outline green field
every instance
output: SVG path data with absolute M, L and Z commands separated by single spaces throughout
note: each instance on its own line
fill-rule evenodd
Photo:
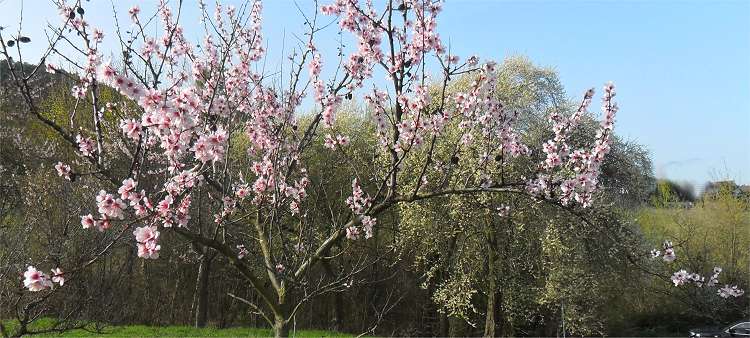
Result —
M 76 337 L 107 336 L 118 337 L 238 337 L 263 337 L 274 336 L 270 329 L 240 327 L 219 329 L 217 328 L 195 328 L 187 326 L 154 326 L 138 325 L 116 326 L 106 326 L 97 331 L 92 324 L 88 329 L 76 329 L 59 333 L 44 333 L 37 336 Z M 289 336 L 304 337 L 354 337 L 350 334 L 320 330 L 299 330 L 292 332 L 290 328 Z M 49 328 L 53 322 L 49 320 L 39 320 L 30 327 L 31 331 Z M 15 321 L 5 321 L 4 323 L 7 333 L 13 335 L 16 325 Z

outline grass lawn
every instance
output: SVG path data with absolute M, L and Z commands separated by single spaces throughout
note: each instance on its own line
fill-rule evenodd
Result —
M 269 329 L 239 327 L 222 329 L 212 328 L 206 328 L 198 329 L 187 326 L 162 326 L 129 325 L 125 326 L 108 326 L 99 333 L 94 331 L 92 325 L 92 330 L 87 330 L 79 329 L 67 331 L 63 333 L 47 333 L 38 336 L 57 337 L 82 337 L 101 336 L 124 337 L 236 337 L 264 337 L 273 336 L 273 332 Z M 320 330 L 297 330 L 295 334 L 290 328 L 289 335 L 299 337 L 353 337 L 353 335 L 349 334 Z M 43 319 L 36 322 L 31 326 L 32 330 L 42 329 L 53 324 L 52 320 Z M 5 321 L 4 324 L 9 333 L 13 334 L 16 323 L 13 321 Z

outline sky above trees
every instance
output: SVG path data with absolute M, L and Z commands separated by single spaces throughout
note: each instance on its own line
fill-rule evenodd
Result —
M 556 68 L 570 97 L 578 98 L 589 88 L 611 80 L 617 83 L 621 110 L 618 116 L 618 135 L 648 146 L 651 152 L 657 177 L 689 181 L 698 186 L 709 180 L 732 179 L 745 184 L 750 183 L 750 51 L 750 3 L 743 1 L 649 1 L 505 1 L 446 1 L 439 30 L 453 52 L 465 58 L 473 54 L 498 60 L 510 55 L 525 54 L 535 63 Z M 268 69 L 278 69 L 282 60 L 303 30 L 298 8 L 308 14 L 313 12 L 313 2 L 303 1 L 274 0 L 264 2 L 264 29 L 269 52 Z M 44 1 L 0 0 L 0 26 L 11 32 L 16 32 L 22 2 L 24 6 L 23 32 L 34 40 L 23 50 L 26 56 L 39 55 L 45 46 L 43 28 L 47 22 L 59 23 L 56 9 Z M 120 47 L 115 40 L 112 3 L 108 1 L 83 2 L 89 22 L 105 31 L 105 46 L 110 46 L 115 60 Z M 318 47 L 334 56 L 338 45 L 338 26 L 329 26 Z M 190 35 L 191 24 L 200 25 L 197 6 L 186 0 L 182 21 Z M 126 31 L 130 26 L 126 16 L 130 2 L 116 2 L 121 28 Z M 157 1 L 142 1 L 139 5 L 147 13 Z M 239 1 L 222 1 L 229 5 Z

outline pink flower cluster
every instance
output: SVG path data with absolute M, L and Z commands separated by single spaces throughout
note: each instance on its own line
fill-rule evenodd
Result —
M 120 126 L 122 131 L 127 137 L 131 139 L 136 140 L 140 137 L 141 129 L 142 128 L 140 123 L 134 119 L 125 119 L 121 121 Z
M 710 287 L 712 287 L 718 284 L 718 279 L 719 275 L 723 270 L 719 267 L 714 267 L 713 274 L 706 283 L 705 278 L 696 273 L 689 273 L 683 269 L 676 272 L 672 275 L 671 280 L 675 286 L 680 286 L 691 283 L 695 284 L 698 287 L 703 287 L 704 284 Z M 717 291 L 718 295 L 723 298 L 735 297 L 739 297 L 744 294 L 744 290 L 735 285 L 726 285 Z
M 352 183 L 353 194 L 347 198 L 346 203 L 355 215 L 359 215 L 361 216 L 359 220 L 362 224 L 362 230 L 356 224 L 346 228 L 346 237 L 351 240 L 358 240 L 363 229 L 365 232 L 365 238 L 368 239 L 373 236 L 373 227 L 376 225 L 377 219 L 364 214 L 371 203 L 370 197 L 365 195 L 359 184 L 359 180 L 355 178 Z
M 341 135 L 337 135 L 335 138 L 329 134 L 326 134 L 324 138 L 324 146 L 329 149 L 335 149 L 336 145 L 345 146 L 349 143 L 349 138 L 346 136 Z
M 292 185 L 288 185 L 282 181 L 279 186 L 284 196 L 289 199 L 290 210 L 294 216 L 300 212 L 299 206 L 301 202 L 307 195 L 306 189 L 310 182 L 309 178 L 306 175 L 306 170 L 301 170 L 303 177 L 297 181 Z
M 593 195 L 597 187 L 600 168 L 603 163 L 605 155 L 610 152 L 615 115 L 618 109 L 617 105 L 613 100 L 616 93 L 614 85 L 610 83 L 605 85 L 602 109 L 604 113 L 604 117 L 596 133 L 596 138 L 591 149 L 579 149 L 571 152 L 570 148 L 566 141 L 570 132 L 578 123 L 593 97 L 593 90 L 588 91 L 578 109 L 571 117 L 567 119 L 554 112 L 549 119 L 553 124 L 554 137 L 546 142 L 543 147 L 546 157 L 542 166 L 548 173 L 528 181 L 527 190 L 534 195 L 552 197 L 554 188 L 559 186 L 559 199 L 565 205 L 574 201 L 585 207 L 590 206 L 593 200 Z M 555 178 L 550 176 L 552 169 L 562 166 L 573 174 L 571 178 Z
M 92 156 L 94 148 L 94 142 L 91 138 L 80 136 L 82 135 L 77 135 L 76 140 L 77 143 L 79 148 L 79 152 L 84 156 L 89 157 L 87 156 Z
M 689 273 L 684 269 L 678 271 L 674 273 L 671 279 L 675 286 L 683 285 L 686 283 L 692 282 L 699 283 L 696 285 L 702 285 L 704 278 L 699 275 L 700 274 L 694 273 Z
M 120 198 L 116 198 L 112 195 L 103 190 L 101 190 L 96 198 L 98 210 L 99 213 L 109 219 L 117 218 L 120 219 L 124 219 L 124 215 L 123 213 L 127 206 Z
M 324 96 L 325 87 L 323 81 L 320 77 L 322 66 L 322 62 L 320 54 L 316 52 L 313 56 L 312 60 L 309 65 L 309 75 L 313 85 L 314 100 L 318 103 L 321 103 Z
M 23 283 L 25 288 L 32 292 L 41 291 L 53 287 L 55 282 L 61 286 L 64 286 L 65 278 L 63 272 L 60 268 L 52 269 L 52 276 L 51 278 L 46 274 L 38 270 L 33 266 L 28 266 L 23 275 L 24 279 Z
M 663 253 L 658 250 L 654 249 L 650 252 L 652 258 L 656 258 L 662 256 L 663 260 L 667 262 L 672 262 L 676 259 L 676 255 L 671 241 L 665 240 L 662 246 L 663 248 Z
M 227 132 L 222 128 L 218 128 L 217 130 L 209 134 L 201 135 L 191 150 L 195 151 L 195 157 L 203 163 L 209 162 L 215 163 L 222 160 L 224 156 L 224 144 L 227 139 Z
M 407 8 L 413 10 L 416 17 L 413 23 L 407 21 L 406 26 L 413 25 L 413 33 L 411 39 L 411 43 L 408 44 L 406 49 L 408 58 L 414 63 L 422 62 L 422 56 L 433 51 L 437 54 L 442 54 L 446 51 L 437 32 L 437 16 L 442 8 L 441 2 L 428 0 L 412 0 L 403 2 Z
M 719 282 L 718 278 L 722 271 L 722 267 L 713 267 L 712 274 L 706 282 L 706 278 L 697 273 L 690 273 L 684 269 L 674 272 L 670 279 L 675 286 L 680 286 L 692 283 L 693 284 L 698 287 L 702 287 L 705 285 L 711 287 L 717 286 Z M 673 262 L 676 258 L 676 257 L 673 245 L 671 241 L 665 240 L 663 244 L 663 253 L 655 249 L 651 250 L 651 258 L 657 258 L 662 255 L 663 260 L 667 262 Z M 745 293 L 744 291 L 736 286 L 727 285 L 716 292 L 723 298 L 738 297 Z
M 487 141 L 493 140 L 498 143 L 486 144 L 487 148 L 496 148 L 505 157 L 515 157 L 529 154 L 529 148 L 521 142 L 520 134 L 513 128 L 519 114 L 507 110 L 504 106 L 496 97 L 496 86 L 497 82 L 496 63 L 489 61 L 482 66 L 476 79 L 472 82 L 469 92 L 455 94 L 453 98 L 456 109 L 461 115 L 463 119 L 459 125 L 464 132 L 462 139 L 462 143 L 467 146 L 473 143 L 475 138 L 474 133 L 481 135 Z M 479 160 L 484 164 L 488 159 L 489 155 Z
M 249 254 L 249 252 L 244 245 L 240 244 L 235 247 L 238 249 L 237 259 L 242 259 Z
M 378 138 L 381 146 L 386 147 L 389 142 L 388 135 L 389 133 L 387 117 L 387 110 L 385 106 L 388 96 L 387 92 L 374 89 L 373 90 L 372 94 L 368 94 L 364 95 L 364 100 L 372 112 L 373 118 L 375 121 Z
M 61 163 L 63 162 L 59 162 L 54 166 L 59 176 L 65 178 L 65 179 L 70 181 L 71 179 L 71 167 L 68 165 Z
M 365 196 L 365 194 L 361 188 L 359 182 L 359 181 L 356 177 L 352 182 L 352 187 L 353 191 L 351 196 L 347 198 L 346 203 L 354 214 L 360 215 L 364 213 L 366 209 L 370 206 L 370 198 Z
M 375 63 L 381 61 L 384 55 L 381 48 L 382 36 L 384 30 L 382 26 L 373 22 L 371 18 L 376 18 L 378 15 L 372 5 L 372 2 L 368 1 L 363 9 L 357 1 L 343 0 L 336 0 L 333 4 L 321 6 L 321 11 L 327 15 L 334 15 L 339 16 L 339 25 L 341 29 L 352 33 L 357 41 L 357 50 L 349 55 L 345 62 L 344 67 L 348 74 L 354 81 L 347 87 L 351 91 L 357 88 L 361 87 L 363 81 L 372 76 L 372 68 Z
M 159 257 L 160 245 L 158 245 L 159 233 L 156 226 L 137 227 L 133 233 L 137 242 L 138 252 L 138 257 L 149 259 L 156 259 Z
M 81 223 L 84 229 L 95 227 L 101 232 L 111 227 L 111 220 L 116 219 L 124 219 L 126 210 L 129 206 L 133 208 L 136 216 L 143 216 L 153 209 L 152 205 L 146 195 L 145 190 L 135 191 L 138 183 L 131 178 L 123 180 L 122 185 L 118 190 L 119 198 L 112 194 L 107 193 L 105 190 L 101 190 L 96 198 L 99 217 L 95 218 L 92 214 L 82 216 Z
M 370 216 L 363 216 L 361 220 L 363 230 L 365 231 L 365 239 L 369 239 L 369 238 L 373 237 L 373 230 L 377 223 L 377 219 Z
M 736 298 L 741 296 L 744 294 L 744 290 L 743 290 L 739 288 L 735 285 L 731 286 L 729 285 L 725 285 L 724 287 L 720 288 L 717 292 L 720 297 L 725 298 L 734 297 Z

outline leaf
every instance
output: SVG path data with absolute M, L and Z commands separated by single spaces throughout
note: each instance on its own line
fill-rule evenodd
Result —
M 27 43 L 31 42 L 31 39 L 30 38 L 25 36 L 22 36 L 18 38 L 18 41 L 22 43 Z
M 13 47 L 15 45 L 15 41 L 13 40 L 8 40 L 6 43 L 7 46 L 9 47 Z
M 82 7 L 78 7 L 76 10 L 76 12 L 80 15 L 84 15 L 85 12 L 83 8 Z

